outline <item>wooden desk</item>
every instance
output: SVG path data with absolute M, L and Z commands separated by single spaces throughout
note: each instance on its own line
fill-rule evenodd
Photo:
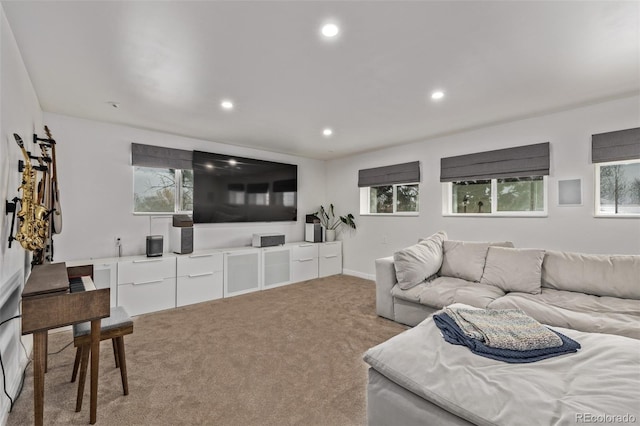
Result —
M 46 369 L 47 341 L 48 330 L 81 322 L 91 321 L 91 385 L 90 408 L 90 424 L 96 423 L 100 330 L 100 319 L 110 315 L 110 292 L 109 288 L 70 294 L 68 291 L 69 283 L 66 266 L 63 262 L 53 264 L 35 265 L 26 283 L 22 293 L 22 335 L 33 333 L 34 343 L 33 355 L 34 371 L 34 410 L 35 424 L 39 426 L 43 425 L 44 391 L 44 374 Z

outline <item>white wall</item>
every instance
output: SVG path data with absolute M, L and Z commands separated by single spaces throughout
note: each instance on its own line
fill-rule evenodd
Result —
M 356 216 L 358 231 L 344 236 L 344 266 L 347 272 L 373 277 L 375 258 L 391 255 L 396 250 L 415 243 L 419 237 L 427 236 L 439 230 L 446 230 L 450 239 L 473 240 L 512 240 L 517 247 L 530 247 L 596 253 L 640 254 L 640 219 L 594 218 L 594 167 L 590 162 L 591 134 L 640 127 L 640 98 L 635 96 L 566 111 L 404 145 L 327 162 L 327 198 L 343 212 L 359 213 L 358 169 L 362 169 L 419 160 L 421 164 L 420 213 L 419 217 L 400 217 Z M 551 165 L 548 196 L 548 218 L 442 217 L 442 185 L 439 181 L 440 158 L 495 149 L 538 143 L 551 142 Z M 557 180 L 581 177 L 583 188 L 583 205 L 578 207 L 557 207 Z
M 133 173 L 131 163 L 131 142 L 190 150 L 200 150 L 289 163 L 298 165 L 298 221 L 243 224 L 195 224 L 194 245 L 195 250 L 210 248 L 250 246 L 252 233 L 280 232 L 285 234 L 286 241 L 300 241 L 304 239 L 304 214 L 315 212 L 325 196 L 325 161 L 312 160 L 294 156 L 269 152 L 110 124 L 49 113 L 45 113 L 45 120 L 57 142 L 56 148 L 63 219 L 63 233 L 54 237 L 54 260 L 63 261 L 114 256 L 116 252 L 115 237 L 121 237 L 123 255 L 145 254 L 145 236 L 152 234 L 163 234 L 165 238 L 165 251 L 169 251 L 168 236 L 171 217 L 153 217 L 132 214 L 133 202 Z
M 2 213 L 0 217 L 0 322 L 19 313 L 19 302 L 26 271 L 25 263 L 30 262 L 30 258 L 20 244 L 14 241 L 11 248 L 8 248 L 8 238 L 11 232 L 11 215 L 5 215 L 5 201 L 21 195 L 18 191 L 22 175 L 18 172 L 18 161 L 22 156 L 12 134 L 17 132 L 35 153 L 39 152 L 29 143 L 35 130 L 42 130 L 42 114 L 38 100 L 1 4 L 0 5 L 0 198 Z M 20 344 L 20 319 L 15 319 L 0 326 L 0 353 L 6 374 L 7 390 L 12 397 L 16 395 L 27 358 Z M 11 402 L 4 393 L 0 392 L 0 424 L 5 424 Z M 30 339 L 25 339 L 25 344 L 30 352 Z

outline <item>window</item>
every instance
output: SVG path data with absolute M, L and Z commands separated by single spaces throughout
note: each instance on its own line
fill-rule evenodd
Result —
M 640 216 L 640 159 L 636 160 L 595 163 L 596 187 L 596 215 L 601 216 Z
M 515 177 L 495 179 L 456 181 L 445 184 L 446 192 L 444 214 L 458 215 L 533 216 L 546 215 L 546 193 L 547 183 L 546 176 L 532 176 L 530 177 Z
M 361 187 L 361 209 L 360 214 L 383 214 L 414 215 L 419 212 L 419 185 L 415 183 L 399 184 L 365 187 Z
M 190 213 L 193 209 L 193 171 L 188 169 L 177 169 L 134 166 L 134 213 Z

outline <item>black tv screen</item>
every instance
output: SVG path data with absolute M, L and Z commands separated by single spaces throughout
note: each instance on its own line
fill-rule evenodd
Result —
M 297 165 L 274 162 L 198 151 L 193 151 L 194 184 L 193 217 L 194 223 L 297 221 Z

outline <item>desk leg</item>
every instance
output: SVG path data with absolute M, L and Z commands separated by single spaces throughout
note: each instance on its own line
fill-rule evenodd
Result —
M 35 332 L 33 335 L 33 341 L 34 383 L 34 422 L 36 426 L 43 426 L 44 391 L 44 378 L 46 359 L 47 335 L 47 330 Z
M 97 416 L 97 401 L 98 381 L 99 359 L 99 353 L 101 321 L 102 320 L 99 319 L 91 321 L 91 380 L 90 403 L 90 424 L 95 424 Z

